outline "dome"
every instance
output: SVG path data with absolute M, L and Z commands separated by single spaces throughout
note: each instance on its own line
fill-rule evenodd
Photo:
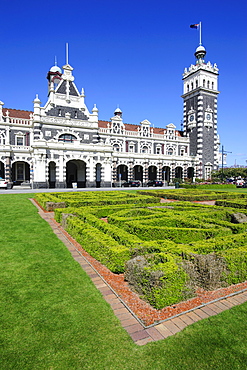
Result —
M 59 67 L 55 65 L 56 66 L 54 66 L 50 68 L 50 72 L 57 72 L 62 73 L 62 71 Z
M 121 109 L 119 108 L 117 108 L 114 113 L 122 113 Z
M 206 52 L 206 50 L 201 44 L 198 48 L 197 46 L 196 53 L 199 52 Z

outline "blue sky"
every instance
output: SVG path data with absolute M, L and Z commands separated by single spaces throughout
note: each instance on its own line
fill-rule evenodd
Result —
M 247 0 L 224 1 L 220 0 L 195 1 L 125 0 L 99 0 L 41 1 L 37 2 L 13 0 L 14 1 L 1 0 L 0 71 L 0 100 L 9 108 L 32 110 L 34 97 L 37 93 L 44 105 L 47 98 L 47 85 L 46 74 L 53 64 L 56 55 L 59 67 L 65 64 L 65 44 L 69 42 L 69 62 L 74 68 L 75 83 L 79 89 L 85 88 L 87 106 L 91 110 L 95 102 L 99 110 L 99 119 L 109 120 L 118 104 L 122 110 L 125 123 L 137 123 L 147 118 L 156 127 L 163 127 L 172 122 L 180 129 L 183 112 L 182 89 L 182 75 L 184 68 L 195 62 L 194 52 L 199 42 L 199 31 L 189 28 L 190 24 L 202 22 L 202 42 L 207 51 L 206 60 L 217 64 L 220 70 L 219 81 L 218 116 L 218 130 L 224 150 L 232 152 L 227 159 L 227 165 L 247 165 L 247 41 Z

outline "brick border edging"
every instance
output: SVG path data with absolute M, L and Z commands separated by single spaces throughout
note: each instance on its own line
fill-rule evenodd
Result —
M 68 239 L 65 231 L 56 222 L 53 217 L 53 213 L 45 211 L 32 199 L 29 200 L 37 207 L 40 216 L 49 223 L 53 231 L 69 250 L 73 258 L 79 263 L 82 268 L 88 275 L 98 290 L 102 293 L 103 297 L 110 305 L 114 313 L 119 319 L 123 327 L 128 333 L 134 342 L 138 345 L 145 345 L 146 343 L 163 339 L 175 334 L 190 325 L 202 319 L 216 315 L 234 306 L 238 305 L 247 301 L 247 288 L 239 292 L 235 292 L 229 295 L 204 304 L 187 311 L 153 324 L 149 326 L 145 326 L 131 310 L 127 305 L 110 286 L 85 257 L 77 249 L 75 243 L 73 243 L 73 238 Z

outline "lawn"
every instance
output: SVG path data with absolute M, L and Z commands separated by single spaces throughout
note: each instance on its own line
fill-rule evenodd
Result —
M 85 273 L 75 261 L 60 240 L 55 236 L 47 223 L 39 217 L 37 210 L 28 199 L 31 195 L 0 195 L 0 209 L 1 213 L 0 226 L 0 256 L 1 260 L 0 279 L 1 286 L 0 295 L 0 369 L 33 369 L 67 369 L 119 369 L 169 369 L 173 370 L 188 369 L 247 369 L 247 304 L 235 307 L 218 315 L 192 325 L 174 336 L 162 341 L 155 342 L 139 347 L 133 343 L 110 308 Z

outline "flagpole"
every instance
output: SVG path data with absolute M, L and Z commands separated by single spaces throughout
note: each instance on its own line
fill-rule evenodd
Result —
M 68 43 L 66 43 L 66 63 L 68 66 Z
M 199 32 L 200 38 L 199 43 L 200 47 L 202 44 L 202 32 L 201 21 L 199 24 Z

